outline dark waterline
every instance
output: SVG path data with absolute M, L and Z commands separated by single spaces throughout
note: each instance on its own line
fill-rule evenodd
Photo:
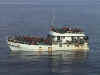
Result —
M 86 0 L 33 0 L 25 1 L 27 0 L 12 0 L 0 0 L 0 75 L 100 75 L 100 51 L 100 24 L 99 17 L 100 19 L 100 8 L 99 1 L 95 1 L 91 0 L 92 1 Z M 86 33 L 89 37 L 90 52 L 88 54 L 84 52 L 67 52 L 61 53 L 61 52 L 56 55 L 50 56 L 52 55 L 40 55 L 42 54 L 32 55 L 35 53 L 31 52 L 16 52 L 14 53 L 10 52 L 8 47 L 6 43 L 6 37 L 9 35 L 35 35 L 46 36 L 47 33 L 48 35 L 48 29 L 51 19 L 52 8 L 56 9 L 55 10 L 55 18 L 56 16 L 55 23 L 54 21 L 55 26 L 59 27 L 65 24 L 76 24 L 72 26 L 76 26 L 82 28 Z

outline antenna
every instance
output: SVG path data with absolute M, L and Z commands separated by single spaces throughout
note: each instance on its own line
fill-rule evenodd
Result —
M 55 17 L 55 10 L 56 9 L 52 8 L 52 12 L 51 21 L 51 25 L 54 25 Z

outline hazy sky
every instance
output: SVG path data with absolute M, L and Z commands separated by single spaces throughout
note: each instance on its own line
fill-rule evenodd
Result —
M 15 29 L 13 30 L 12 30 L 13 32 L 16 28 L 16 31 L 22 32 L 22 31 L 26 30 L 25 31 L 29 30 L 30 32 L 34 30 L 35 31 L 37 31 L 41 30 L 40 31 L 48 30 L 47 27 L 48 29 L 48 24 L 50 24 L 50 18 L 51 8 L 55 8 L 55 17 L 56 15 L 55 23 L 56 25 L 73 24 L 86 24 L 84 25 L 91 24 L 100 24 L 100 20 L 99 22 L 100 16 L 100 10 L 99 5 L 100 7 L 100 1 L 96 0 L 0 0 L 0 24 L 3 25 L 9 25 L 9 28 Z M 35 29 L 39 29 L 40 30 L 37 30 Z M 42 29 L 41 27 L 42 24 Z M 24 30 L 23 29 L 24 27 Z
M 96 0 L 0 0 L 0 5 L 5 4 L 26 4 L 39 5 L 58 5 L 71 6 L 85 6 L 86 7 L 87 6 L 88 7 L 93 5 L 95 7 L 97 4 L 98 6 L 100 2 Z

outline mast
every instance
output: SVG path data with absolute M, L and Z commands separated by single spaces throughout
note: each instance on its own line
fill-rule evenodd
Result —
M 55 10 L 56 9 L 52 8 L 52 12 L 51 19 L 51 25 L 53 26 L 54 25 L 55 17 Z

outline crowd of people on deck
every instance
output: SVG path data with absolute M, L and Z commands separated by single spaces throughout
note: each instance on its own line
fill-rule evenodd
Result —
M 22 36 L 11 36 L 13 37 L 8 37 L 8 41 L 9 41 L 17 43 L 27 44 L 32 45 L 43 45 L 43 44 L 47 45 L 51 45 L 52 43 L 52 37 L 50 36 L 45 37 L 47 38 L 39 37 L 34 36 L 36 37 Z M 61 28 L 55 28 L 53 25 L 52 27 L 51 25 L 50 30 L 58 33 L 64 33 L 68 32 L 75 33 L 84 32 L 82 30 L 78 28 L 74 28 L 66 26 L 64 26 Z M 73 38 L 71 42 L 69 41 L 66 42 L 69 43 L 76 43 L 74 42 L 78 43 L 77 42 L 81 44 L 82 42 L 83 44 L 85 39 L 85 43 L 88 39 L 88 37 L 84 37 L 84 39 L 80 39 L 78 40 L 74 39 Z
M 27 44 L 32 45 L 40 45 L 45 44 L 49 45 L 52 44 L 52 41 L 50 37 L 45 38 L 41 37 L 36 37 L 22 36 L 14 36 L 12 37 L 8 37 L 8 41 L 14 42 L 17 43 Z
M 58 33 L 67 33 L 65 32 L 69 33 L 67 32 L 74 33 L 78 33 L 83 32 L 83 30 L 79 28 L 74 28 L 66 26 L 64 26 L 61 28 L 55 28 L 54 26 L 50 26 L 50 30 Z
M 47 38 L 40 37 L 36 37 L 22 36 L 14 36 L 12 37 L 8 37 L 8 41 L 14 42 L 17 43 L 25 44 L 34 45 L 52 45 L 53 39 L 52 41 L 52 37 L 48 36 Z M 84 37 L 82 38 L 84 39 L 78 39 L 72 38 L 72 41 L 66 41 L 67 44 L 76 44 L 74 43 L 81 44 L 85 44 L 83 43 L 88 42 L 88 37 L 86 36 Z

